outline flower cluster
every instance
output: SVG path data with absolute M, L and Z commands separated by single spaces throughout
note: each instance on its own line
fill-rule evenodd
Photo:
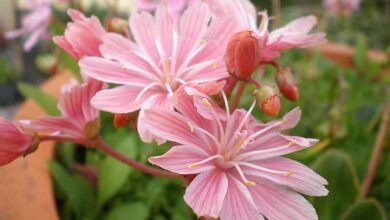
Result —
M 62 89 L 62 95 L 58 105 L 62 116 L 12 122 L 0 118 L 0 150 L 0 166 L 35 150 L 40 141 L 50 140 L 75 142 L 90 147 L 94 146 L 140 170 L 153 174 L 172 177 L 189 175 L 193 177 L 183 198 L 197 215 L 225 220 L 238 219 L 318 219 L 313 207 L 301 194 L 312 196 L 325 196 L 328 192 L 325 186 L 328 182 L 306 166 L 282 156 L 313 146 L 318 140 L 284 134 L 287 130 L 296 126 L 301 116 L 301 109 L 295 108 L 279 120 L 266 123 L 258 122 L 251 114 L 257 100 L 263 112 L 272 115 L 279 114 L 280 102 L 272 88 L 255 80 L 254 71 L 259 68 L 262 77 L 264 65 L 274 65 L 278 70 L 276 80 L 281 92 L 291 100 L 297 100 L 298 90 L 289 68 L 281 68 L 276 61 L 283 50 L 306 47 L 325 42 L 324 33 L 308 34 L 317 21 L 314 16 L 300 18 L 279 29 L 269 32 L 268 27 L 269 19 L 266 12 L 261 12 L 262 20 L 258 29 L 256 25 L 257 14 L 253 5 L 247 0 L 200 0 L 196 1 L 171 1 L 156 5 L 151 1 L 140 1 L 141 7 L 155 13 L 143 11 L 131 15 L 128 28 L 123 22 L 107 31 L 96 17 L 88 18 L 80 12 L 71 9 L 67 12 L 73 21 L 68 24 L 63 36 L 54 37 L 54 42 L 79 62 L 83 82 L 72 81 Z M 136 120 L 137 132 L 144 142 L 172 142 L 172 148 L 162 155 L 150 157 L 149 162 L 171 172 L 147 168 L 110 150 L 99 135 L 99 110 L 115 113 L 115 126 L 123 126 L 132 120 Z M 248 111 L 236 108 L 244 87 L 239 88 L 233 97 L 232 92 L 237 81 L 250 82 L 256 85 L 255 100 Z M 228 99 L 233 98 L 233 105 L 229 109 Z

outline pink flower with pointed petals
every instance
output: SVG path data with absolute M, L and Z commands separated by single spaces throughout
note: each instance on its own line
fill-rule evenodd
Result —
M 234 21 L 230 18 L 221 18 L 211 19 L 208 5 L 198 2 L 188 8 L 178 21 L 173 18 L 173 16 L 165 6 L 161 6 L 157 9 L 155 17 L 146 12 L 132 15 L 130 19 L 130 27 L 136 42 L 114 33 L 108 33 L 103 38 L 103 44 L 99 47 L 103 57 L 87 57 L 80 60 L 79 64 L 84 74 L 101 81 L 123 85 L 115 88 L 101 91 L 92 99 L 92 105 L 101 110 L 116 113 L 127 113 L 140 110 L 138 121 L 138 131 L 142 139 L 146 142 L 150 142 L 154 138 L 145 127 L 143 122 L 144 116 L 144 110 L 153 107 L 162 107 L 169 110 L 173 110 L 172 98 L 181 85 L 191 83 L 191 84 L 212 82 L 228 77 L 224 62 L 224 50 L 229 36 L 235 31 Z
M 35 150 L 38 145 L 39 141 L 37 137 L 32 130 L 27 129 L 22 127 L 19 123 L 14 123 L 5 119 L 2 117 L 0 117 L 0 166 L 6 165 L 19 157 L 24 156 L 31 152 Z
M 76 10 L 70 9 L 67 12 L 73 21 L 67 24 L 67 27 L 63 36 L 55 36 L 53 39 L 55 43 L 67 52 L 77 60 L 78 60 L 86 56 L 102 56 L 99 50 L 99 46 L 103 43 L 102 38 L 106 31 L 102 25 L 97 17 L 93 16 L 90 18 L 85 17 L 82 13 Z
M 4 36 L 8 39 L 12 39 L 17 38 L 23 35 L 30 35 L 26 41 L 23 46 L 23 51 L 29 51 L 35 46 L 39 39 L 47 40 L 50 35 L 48 31 L 48 26 L 50 25 L 52 12 L 50 6 L 51 0 L 30 0 L 27 2 L 29 9 L 29 13 L 23 16 L 22 21 L 22 28 L 18 29 L 12 31 L 6 32 Z
M 264 219 L 263 215 L 271 220 L 290 219 L 302 220 L 307 219 L 317 219 L 317 215 L 312 205 L 298 193 L 314 196 L 322 196 L 327 195 L 328 191 L 324 186 L 328 182 L 306 166 L 281 156 L 307 148 L 314 144 L 317 140 L 281 134 L 280 132 L 294 127 L 299 122 L 301 111 L 297 108 L 285 115 L 282 120 L 272 122 L 265 124 L 256 122 L 249 112 L 242 110 L 235 110 L 230 116 L 229 112 L 225 112 L 225 117 L 221 117 L 220 110 L 205 97 L 198 96 L 191 99 L 184 99 L 177 103 L 176 107 L 180 113 L 163 109 L 151 109 L 146 111 L 146 118 L 144 122 L 154 135 L 165 138 L 178 144 L 163 155 L 149 158 L 150 162 L 172 172 L 185 175 L 197 175 L 187 188 L 184 197 L 186 202 L 198 216 L 206 216 L 223 220 L 238 219 Z
M 44 117 L 34 121 L 25 121 L 24 123 L 36 131 L 40 134 L 47 134 L 50 136 L 64 138 L 67 140 L 71 140 L 80 143 L 87 143 L 95 138 L 99 135 L 100 122 L 99 111 L 92 107 L 90 103 L 91 98 L 99 91 L 105 87 L 103 83 L 96 81 L 90 81 L 89 83 L 80 85 L 77 81 L 73 80 L 70 83 L 63 87 L 63 92 L 58 106 L 62 114 L 62 117 Z
M 269 62 L 280 57 L 280 52 L 284 50 L 295 48 L 303 48 L 312 46 L 326 42 L 325 33 L 320 33 L 308 34 L 317 23 L 317 18 L 314 16 L 307 16 L 296 19 L 284 26 L 269 33 L 268 26 L 270 20 L 266 12 L 260 13 L 262 17 L 262 21 L 257 29 L 257 14 L 254 6 L 250 1 L 246 0 L 229 1 L 229 2 L 221 0 L 203 0 L 209 4 L 215 16 L 219 17 L 230 16 L 235 18 L 236 22 L 240 24 L 240 29 L 237 31 L 247 31 L 249 30 L 254 32 L 259 40 L 260 44 L 260 49 L 262 56 L 262 62 Z

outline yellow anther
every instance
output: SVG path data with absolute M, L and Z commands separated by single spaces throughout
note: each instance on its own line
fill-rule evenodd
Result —
M 189 122 L 187 122 L 187 123 L 189 127 L 191 132 L 193 133 L 194 132 L 194 128 L 192 124 Z
M 203 98 L 203 101 L 204 105 L 208 106 L 206 107 L 211 107 L 211 103 L 205 98 Z
M 294 173 L 291 171 L 289 171 L 285 173 L 285 176 L 288 177 L 292 175 Z
M 252 181 L 246 180 L 245 183 L 247 186 L 255 186 L 256 184 L 256 183 Z
M 191 169 L 192 168 L 196 167 L 198 165 L 195 163 L 191 163 L 193 164 L 189 164 L 188 167 L 189 168 Z
M 296 145 L 297 143 L 297 141 L 293 140 L 291 141 L 290 141 L 289 145 L 292 146 L 292 145 Z
M 207 43 L 207 42 L 203 37 L 199 42 L 200 45 L 204 45 L 203 44 Z
M 218 64 L 218 60 L 217 60 L 212 63 L 212 67 L 213 69 L 217 68 Z

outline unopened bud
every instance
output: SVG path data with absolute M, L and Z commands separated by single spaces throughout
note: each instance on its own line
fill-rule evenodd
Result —
M 99 135 L 100 131 L 100 118 L 98 118 L 94 120 L 87 123 L 84 128 L 84 133 L 87 138 L 91 140 L 92 140 L 96 139 Z
M 267 115 L 271 116 L 275 116 L 279 114 L 280 110 L 280 99 L 275 92 L 271 87 L 266 85 L 262 85 L 262 86 L 254 91 L 253 94 L 255 96 L 259 106 L 262 112 L 263 112 Z
M 227 47 L 226 56 L 226 64 L 229 74 L 241 80 L 247 80 L 256 69 L 258 67 L 261 57 L 261 49 L 260 45 L 259 40 L 256 35 L 253 31 L 242 31 L 233 35 L 230 39 Z
M 129 32 L 129 28 L 128 23 L 126 20 L 115 17 L 111 18 L 107 21 L 107 30 L 110 32 L 114 32 L 122 35 L 127 36 Z
M 292 73 L 290 68 L 283 68 L 277 73 L 276 77 L 276 81 L 280 91 L 283 95 L 286 98 L 292 101 L 294 101 L 298 100 L 299 96 L 299 89 L 297 85 L 294 77 Z
M 126 126 L 135 121 L 137 117 L 137 114 L 133 113 L 127 113 L 125 114 L 115 114 L 114 117 L 114 127 L 117 128 L 121 128 Z

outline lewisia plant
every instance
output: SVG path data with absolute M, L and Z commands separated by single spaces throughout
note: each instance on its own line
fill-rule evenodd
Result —
M 302 164 L 280 156 L 307 148 L 314 144 L 317 140 L 281 134 L 282 131 L 295 127 L 301 117 L 301 110 L 297 108 L 288 113 L 280 120 L 267 123 L 259 123 L 249 113 L 255 107 L 254 102 L 249 112 L 240 109 L 230 113 L 227 108 L 226 114 L 214 104 L 206 96 L 195 96 L 194 98 L 180 99 L 177 103 L 178 112 L 169 111 L 165 109 L 151 109 L 146 111 L 147 116 L 145 122 L 150 130 L 157 136 L 165 138 L 177 144 L 164 155 L 150 158 L 150 162 L 170 171 L 184 175 L 196 174 L 196 176 L 187 188 L 184 199 L 197 215 L 224 219 L 263 219 L 263 215 L 269 219 L 318 219 L 315 210 L 304 198 L 294 191 L 313 196 L 322 196 L 327 195 L 328 191 L 324 186 L 327 181 Z
M 278 69 L 276 80 L 282 93 L 291 100 L 297 100 L 297 88 L 290 69 L 281 67 L 277 62 L 283 50 L 306 47 L 324 42 L 326 36 L 322 33 L 308 34 L 317 21 L 314 16 L 300 18 L 279 29 L 269 32 L 268 27 L 269 19 L 266 12 L 261 12 L 262 19 L 259 30 L 256 23 L 257 17 L 255 7 L 248 0 L 216 1 L 177 1 L 189 6 L 174 12 L 166 3 L 157 5 L 154 14 L 143 11 L 131 15 L 128 27 L 123 20 L 109 19 L 108 31 L 96 17 L 87 17 L 82 13 L 72 9 L 67 12 L 72 20 L 67 26 L 64 35 L 54 37 L 55 43 L 78 61 L 83 82 L 73 81 L 63 87 L 59 105 L 61 116 L 48 116 L 35 120 L 24 120 L 13 122 L 0 118 L 0 165 L 5 165 L 36 150 L 41 141 L 56 141 L 71 142 L 97 149 L 138 170 L 155 176 L 185 180 L 188 185 L 183 198 L 197 216 L 224 220 L 247 219 L 294 220 L 318 219 L 313 207 L 301 194 L 312 196 L 325 196 L 329 192 L 325 187 L 327 181 L 306 166 L 282 156 L 305 149 L 316 143 L 316 139 L 306 138 L 285 134 L 288 130 L 296 126 L 301 116 L 301 110 L 297 107 L 276 121 L 259 122 L 251 114 L 257 102 L 264 113 L 275 116 L 279 113 L 280 101 L 275 91 L 270 87 L 260 82 L 265 65 L 271 65 Z M 165 154 L 150 157 L 149 162 L 161 168 L 140 163 L 114 150 L 100 135 L 100 111 L 115 113 L 114 125 L 125 126 L 128 121 L 135 120 L 138 134 L 145 143 L 156 141 L 161 144 L 168 141 L 171 147 Z M 236 108 L 248 83 L 253 83 L 256 87 L 253 104 L 248 111 Z M 257 68 L 261 74 L 253 74 Z

